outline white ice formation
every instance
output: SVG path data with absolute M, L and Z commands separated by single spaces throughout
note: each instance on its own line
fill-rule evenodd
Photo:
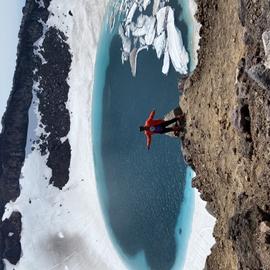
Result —
M 205 264 L 207 256 L 211 254 L 211 247 L 215 244 L 215 240 L 212 233 L 215 225 L 216 219 L 207 212 L 206 207 L 206 202 L 200 198 L 200 194 L 196 188 L 195 191 L 195 206 L 193 216 L 192 227 L 192 231 L 189 239 L 185 261 L 183 266 L 183 270 L 198 270 L 205 269 Z
M 136 60 L 139 52 L 143 49 L 151 47 L 156 50 L 157 57 L 160 59 L 164 54 L 162 73 L 166 74 L 169 72 L 170 62 L 171 62 L 175 70 L 181 74 L 187 74 L 188 70 L 187 65 L 189 61 L 189 56 L 183 44 L 181 32 L 175 25 L 174 18 L 174 11 L 169 5 L 165 6 L 165 3 L 170 1 L 164 0 L 152 0 L 152 15 L 147 15 L 146 10 L 151 3 L 151 0 L 126 0 L 119 11 L 123 14 L 124 19 L 119 28 L 119 32 L 122 42 L 122 62 L 126 61 L 129 59 L 133 76 L 136 76 Z

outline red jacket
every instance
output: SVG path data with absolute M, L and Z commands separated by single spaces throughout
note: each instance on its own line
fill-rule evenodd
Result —
M 159 119 L 155 120 L 153 119 L 155 114 L 155 110 L 151 112 L 148 118 L 145 123 L 144 127 L 146 127 L 150 128 L 152 126 L 157 126 L 165 121 L 163 119 Z M 149 150 L 151 143 L 151 136 L 154 134 L 158 134 L 154 132 L 153 132 L 150 130 L 145 130 L 144 132 L 147 139 L 147 147 Z

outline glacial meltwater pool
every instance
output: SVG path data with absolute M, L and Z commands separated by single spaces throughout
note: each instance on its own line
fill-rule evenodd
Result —
M 146 140 L 144 134 L 139 132 L 139 126 L 143 124 L 151 111 L 156 108 L 156 117 L 160 118 L 179 105 L 179 93 L 177 89 L 177 83 L 180 77 L 171 66 L 168 76 L 161 74 L 162 60 L 157 59 L 155 51 L 151 49 L 140 52 L 138 57 L 136 77 L 132 77 L 129 64 L 121 64 L 121 39 L 115 32 L 111 33 L 104 22 L 96 63 L 92 110 L 92 123 L 93 145 L 96 179 L 105 220 L 113 242 L 116 248 L 129 269 L 141 270 L 148 269 L 160 270 L 181 269 L 184 261 L 191 226 L 194 203 L 194 195 L 191 186 L 191 172 L 186 166 L 181 155 L 179 140 L 166 136 L 153 136 L 151 151 L 146 149 Z M 189 39 L 188 28 L 186 24 L 177 20 L 176 24 L 182 32 L 184 44 L 188 50 Z M 180 7 L 176 1 L 171 1 L 175 10 L 176 18 L 183 16 L 182 12 L 187 8 Z

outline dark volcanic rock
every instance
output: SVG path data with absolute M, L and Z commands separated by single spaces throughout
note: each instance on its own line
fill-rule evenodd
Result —
M 70 145 L 68 139 L 67 141 L 66 139 L 64 143 L 62 143 L 58 140 L 54 140 L 56 141 L 49 143 L 50 153 L 47 163 L 48 167 L 52 168 L 52 176 L 50 180 L 50 184 L 52 184 L 60 189 L 62 189 L 68 181 L 69 177 L 69 169 L 71 154 L 71 150 Z M 64 160 L 69 162 L 63 162 L 63 160 Z
M 28 122 L 28 111 L 32 98 L 32 91 L 33 81 L 32 72 L 35 66 L 33 50 L 33 43 L 42 36 L 42 26 L 36 21 L 40 16 L 38 6 L 34 1 L 27 1 L 26 6 L 24 9 L 24 15 L 19 35 L 19 40 L 16 70 L 14 75 L 13 86 L 8 102 L 7 108 L 2 120 L 2 124 L 3 128 L 0 137 L 0 197 L 2 202 L 0 206 L 0 216 L 2 216 L 4 211 L 4 205 L 8 202 L 17 198 L 20 192 L 19 185 L 19 180 L 21 169 L 25 156 L 25 150 Z
M 3 253 L 3 258 L 5 258 L 11 263 L 15 265 L 19 260 L 21 255 L 21 250 L 20 237 L 22 225 L 21 222 L 21 214 L 18 212 L 13 212 L 10 218 L 3 221 L 1 225 L 1 239 L 2 237 L 1 249 Z
M 47 60 L 45 64 L 39 65 L 38 70 L 36 75 L 40 78 L 39 86 L 40 90 L 36 93 L 39 100 L 39 110 L 41 114 L 41 123 L 45 126 L 45 130 L 49 135 L 40 137 L 41 141 L 41 150 L 43 154 L 49 153 L 49 156 L 47 164 L 52 170 L 52 176 L 49 182 L 60 189 L 68 182 L 69 176 L 69 169 L 71 154 L 70 144 L 68 140 L 66 140 L 62 143 L 60 139 L 68 134 L 70 127 L 70 116 L 65 104 L 68 99 L 69 85 L 67 84 L 67 80 L 70 69 L 71 61 L 71 55 L 69 51 L 69 47 L 66 42 L 66 38 L 64 34 L 55 28 L 49 28 L 45 36 L 42 55 Z
M 43 50 L 40 52 L 47 62 L 43 65 L 39 56 L 34 54 L 34 44 L 43 34 L 43 26 L 40 20 L 46 23 L 49 13 L 47 9 L 51 0 L 43 0 L 45 8 L 41 7 L 36 1 L 27 0 L 23 12 L 23 17 L 19 34 L 19 43 L 17 51 L 17 60 L 13 83 L 13 87 L 9 98 L 7 108 L 2 120 L 2 132 L 0 135 L 0 217 L 2 217 L 4 212 L 5 206 L 10 200 L 15 200 L 20 194 L 20 187 L 19 182 L 21 171 L 25 157 L 25 152 L 28 124 L 28 111 L 32 101 L 33 81 L 40 79 L 40 90 L 36 93 L 39 100 L 39 111 L 41 115 L 41 121 L 45 130 L 49 135 L 41 134 L 39 142 L 39 149 L 43 155 L 47 153 L 49 155 L 47 164 L 52 170 L 52 177 L 49 182 L 61 189 L 68 182 L 71 152 L 69 142 L 67 139 L 62 143 L 61 138 L 68 134 L 70 126 L 70 122 L 69 113 L 65 105 L 68 98 L 69 87 L 66 81 L 68 77 L 71 61 L 71 55 L 64 34 L 53 28 L 49 28 L 44 39 Z M 0 259 L 5 258 L 15 265 L 18 261 L 21 254 L 20 238 L 21 224 L 21 213 L 13 213 L 10 218 L 4 221 L 0 221 Z M 4 267 L 1 259 L 0 266 L 0 270 Z M 12 233 L 7 237 L 7 232 Z M 33 70 L 37 71 L 33 76 Z
M 10 200 L 14 200 L 19 196 L 20 192 L 19 180 L 25 156 L 25 151 L 28 123 L 28 110 L 30 106 L 32 98 L 33 77 L 32 74 L 33 70 L 36 66 L 35 59 L 33 52 L 33 43 L 42 36 L 42 25 L 37 21 L 41 18 L 46 21 L 49 13 L 43 9 L 40 9 L 35 1 L 27 1 L 23 11 L 24 12 L 19 34 L 19 42 L 17 50 L 17 59 L 16 68 L 13 81 L 13 87 L 8 102 L 7 108 L 2 120 L 2 132 L 0 135 L 0 217 L 3 216 L 5 206 Z M 19 259 L 21 251 L 20 248 L 20 238 L 19 236 L 21 227 L 20 224 L 20 219 L 16 216 L 20 214 L 13 214 L 10 219 L 0 223 L 2 243 L 0 253 L 1 258 L 6 258 L 12 263 L 16 263 Z M 18 227 L 17 233 L 7 242 L 4 230 L 7 224 L 16 226 L 16 222 Z M 50 1 L 44 1 L 47 7 Z

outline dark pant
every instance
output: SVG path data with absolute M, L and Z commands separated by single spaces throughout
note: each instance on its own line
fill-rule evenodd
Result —
M 160 130 L 160 132 L 158 133 L 162 134 L 174 131 L 175 130 L 171 127 L 167 127 L 167 126 L 172 124 L 173 123 L 178 122 L 176 121 L 180 119 L 178 118 L 173 118 L 173 119 L 166 121 L 162 122 L 164 123 L 159 124 Z

